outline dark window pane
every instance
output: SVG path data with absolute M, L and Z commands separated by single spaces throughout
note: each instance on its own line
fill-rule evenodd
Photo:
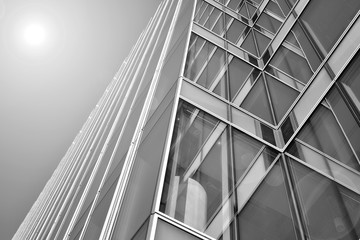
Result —
M 238 216 L 239 224 L 239 239 L 244 240 L 266 239 L 287 240 L 291 239 L 294 240 L 299 239 L 296 233 L 291 211 L 283 173 L 279 164 L 276 164 L 248 202 Z
M 271 100 L 277 122 L 279 122 L 285 114 L 298 95 L 299 93 L 293 89 L 289 87 L 270 76 L 266 74 L 265 74 L 267 81 L 269 91 Z
M 226 33 L 226 37 L 228 40 L 236 45 L 239 41 L 241 36 L 242 36 L 244 29 L 245 31 L 246 25 L 235 19 L 231 18 L 230 22 L 231 21 L 232 21 L 231 24 Z
M 264 12 L 263 12 L 260 17 L 257 21 L 256 24 L 266 29 L 274 34 L 276 33 L 279 28 L 281 24 L 281 22 L 270 16 Z
M 349 140 L 354 150 L 358 157 L 359 159 L 360 155 L 360 129 L 358 124 L 355 120 L 347 105 L 346 105 L 344 101 L 341 97 L 337 89 L 335 87 L 329 94 L 327 97 L 334 112 L 346 135 L 346 136 Z
M 222 204 L 228 200 L 232 181 L 231 178 L 229 153 L 228 134 L 225 124 L 184 102 L 182 102 L 179 107 L 171 148 L 165 183 L 161 209 L 163 212 L 193 227 L 202 231 L 207 231 L 208 228 L 212 228 L 211 232 L 214 238 L 222 235 L 222 229 L 219 225 L 214 227 L 213 222 L 229 222 L 234 214 L 230 211 L 227 216 L 222 210 Z
M 259 117 L 272 124 L 274 124 L 269 102 L 268 95 L 267 95 L 263 78 L 264 77 L 260 77 L 252 88 L 247 96 L 241 105 L 241 107 L 245 109 Z
M 251 162 L 253 161 L 263 145 L 259 142 L 244 134 L 234 129 L 233 131 L 233 135 L 234 147 L 233 146 L 234 154 L 234 158 L 235 172 L 236 182 L 240 179 L 243 174 L 248 167 Z
M 245 81 L 248 77 L 252 69 L 252 67 L 248 64 L 241 60 L 233 56 L 230 56 L 229 59 L 229 75 L 230 95 L 230 99 L 233 99 L 240 88 Z
M 301 23 L 305 30 L 308 35 L 319 50 L 319 51 L 325 55 L 328 53 L 353 18 L 360 8 L 360 1 L 356 0 L 317 0 L 315 1 L 311 1 L 301 16 Z
M 319 104 L 319 108 L 315 112 L 310 118 L 304 127 L 299 134 L 298 138 L 314 147 L 338 160 L 351 167 L 359 171 L 360 167 L 349 145 L 336 120 L 331 111 Z
M 281 46 L 278 50 L 273 58 L 270 63 L 272 65 L 278 68 L 293 77 L 299 80 L 304 83 L 307 83 L 311 77 L 312 76 L 312 72 L 306 60 L 306 59 L 286 48 Z
M 310 239 L 331 239 L 352 240 L 359 239 L 360 227 L 360 196 L 341 186 L 304 166 L 301 164 L 294 161 L 290 161 L 292 167 L 292 171 L 295 182 L 295 186 L 300 204 L 304 220 L 307 227 L 307 234 Z

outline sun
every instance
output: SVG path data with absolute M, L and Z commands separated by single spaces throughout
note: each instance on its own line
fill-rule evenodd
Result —
M 26 26 L 23 33 L 24 33 L 24 39 L 27 44 L 33 46 L 39 46 L 44 44 L 46 40 L 46 31 L 44 26 L 38 23 L 31 23 Z

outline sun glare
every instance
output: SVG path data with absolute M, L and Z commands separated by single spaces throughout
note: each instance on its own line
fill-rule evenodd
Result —
M 45 42 L 46 38 L 46 32 L 44 27 L 40 24 L 32 23 L 34 24 L 30 24 L 25 28 L 24 33 L 24 38 L 26 43 L 33 46 L 37 46 L 41 45 Z

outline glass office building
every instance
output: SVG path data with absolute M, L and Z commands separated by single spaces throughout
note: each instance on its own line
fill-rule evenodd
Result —
M 147 239 L 200 240 L 220 239 L 225 240 L 360 240 L 360 73 L 360 0 L 169 0 L 162 3 L 86 122 L 15 235 L 13 239 L 96 239 L 143 240 Z

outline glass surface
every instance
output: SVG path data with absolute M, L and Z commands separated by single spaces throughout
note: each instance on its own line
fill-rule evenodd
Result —
M 299 93 L 295 90 L 283 84 L 277 80 L 266 74 L 265 75 L 267 84 L 271 100 L 275 115 L 276 121 L 278 124 L 288 110 L 295 100 Z
M 270 43 L 271 39 L 259 32 L 260 31 L 253 30 L 254 35 L 254 39 L 257 45 L 258 56 L 262 56 L 264 52 L 267 48 L 268 44 Z
M 245 109 L 266 121 L 272 124 L 274 124 L 274 122 L 267 93 L 265 87 L 263 76 L 261 76 L 254 85 L 245 99 L 242 103 L 240 107 L 244 108 Z
M 357 194 L 341 186 L 295 161 L 288 161 L 290 162 L 295 188 L 298 198 L 303 220 L 306 226 L 306 234 L 308 238 L 313 239 L 357 240 L 360 236 L 360 196 Z
M 285 0 L 278 0 L 276 1 L 284 14 L 286 17 L 289 14 L 290 10 L 291 9 L 293 5 L 296 0 L 289 0 L 291 1 Z
M 148 117 L 152 117 L 151 116 L 165 97 L 166 95 L 182 73 L 180 73 L 180 69 L 182 65 L 187 42 L 189 27 L 193 10 L 194 1 L 186 0 L 185 2 L 184 0 L 180 9 L 179 16 L 174 27 L 173 35 L 169 44 L 168 51 L 164 60 L 164 65 L 161 71 L 158 82 L 154 97 L 151 104 L 150 111 Z M 164 38 L 166 38 L 167 30 L 163 34 Z
M 259 57 L 258 48 L 257 50 L 256 43 L 256 39 L 255 41 L 253 30 L 250 30 L 244 41 L 241 45 L 242 46 L 240 47 L 244 49 L 253 55 Z
M 313 74 L 308 63 L 305 58 L 304 58 L 299 55 L 298 55 L 289 49 L 282 46 L 281 45 L 270 62 L 270 64 L 304 83 L 307 83 Z
M 242 0 L 229 0 L 228 4 L 227 2 L 227 7 L 230 8 L 235 11 L 238 10 L 240 3 L 241 5 Z
M 357 54 L 354 58 L 354 59 L 345 71 L 345 73 L 341 76 L 341 80 L 340 81 L 343 86 L 343 87 L 347 94 L 347 96 L 353 104 L 353 106 L 358 110 L 356 111 L 360 111 L 360 58 L 360 54 Z
M 299 22 L 315 47 L 324 58 L 327 54 L 333 46 L 360 8 L 360 1 L 356 0 L 345 0 L 341 1 L 337 0 L 319 0 L 315 1 L 310 1 L 310 2 L 302 14 Z
M 141 143 L 138 149 L 126 189 L 117 220 L 111 239 L 131 239 L 136 233 L 148 217 L 150 215 L 153 204 L 155 191 L 159 173 L 160 166 L 167 136 L 167 131 L 172 109 L 172 104 L 170 103 L 168 108 L 164 112 L 156 124 L 152 128 L 147 136 L 143 135 L 144 139 Z M 145 129 L 148 127 L 146 124 Z M 144 130 L 145 133 L 148 130 Z
M 259 142 L 253 139 L 247 135 L 242 133 L 241 132 L 234 129 L 233 132 L 233 144 L 234 158 L 235 172 L 236 182 L 242 177 L 245 171 L 257 156 L 263 145 Z
M 199 110 L 184 102 L 181 102 L 179 108 L 176 120 L 173 138 L 165 182 L 165 187 L 162 202 L 162 211 L 171 216 L 203 232 L 217 215 L 223 201 L 228 198 L 231 180 L 229 153 L 228 135 L 225 124 L 220 122 L 211 116 Z M 225 222 L 231 216 L 222 216 Z
M 229 118 L 228 117 L 227 110 L 227 104 L 214 96 L 211 95 L 202 90 L 195 86 L 189 83 L 184 80 L 181 87 L 181 95 L 185 97 L 187 99 L 203 107 L 212 112 L 225 119 Z
M 300 239 L 296 232 L 294 223 L 292 217 L 289 195 L 287 191 L 283 171 L 277 163 L 272 169 L 256 191 L 238 215 L 239 239 L 243 240 L 266 239 L 286 240 L 293 239 L 291 240 Z
M 314 47 L 312 42 L 310 40 L 303 26 L 297 22 L 292 29 L 292 32 L 288 35 L 291 39 L 291 35 L 294 34 L 294 38 L 295 42 L 294 44 L 300 46 L 310 64 L 311 67 L 313 71 L 316 71 L 320 64 L 322 60 L 320 57 L 320 55 Z
M 179 228 L 164 221 L 160 219 L 159 219 L 157 224 L 155 236 L 155 240 L 168 240 L 171 235 L 171 240 L 200 240 L 200 238 L 198 238 L 191 234 L 184 231 Z
M 360 157 L 360 128 L 358 123 L 355 119 L 348 106 L 340 95 L 340 94 L 336 88 L 332 88 L 334 89 L 328 94 L 327 99 L 328 99 L 333 110 L 346 136 L 350 143 L 358 158 Z
M 343 184 L 349 188 L 360 192 L 360 175 L 354 171 L 350 170 L 350 168 L 346 168 L 342 165 L 337 162 L 332 160 L 307 146 L 303 143 L 300 143 L 297 139 L 289 146 L 288 153 L 309 164 L 318 170 L 324 173 Z
M 266 7 L 266 10 L 270 11 L 271 13 L 275 14 L 279 17 L 283 19 L 284 19 L 285 15 L 283 14 L 285 14 L 280 7 L 280 5 L 278 3 L 273 1 L 269 1 Z
M 223 78 L 221 77 L 225 76 L 226 70 L 226 64 L 225 51 L 219 48 L 218 48 L 214 51 L 216 52 L 211 53 L 211 57 L 206 64 L 205 68 L 200 71 L 202 71 L 200 76 L 196 81 L 196 83 L 208 89 L 212 87 L 212 84 L 219 78 Z
M 275 34 L 280 27 L 281 26 L 281 22 L 274 18 L 264 12 L 260 15 L 260 16 L 256 23 L 258 25 L 269 31 L 274 34 Z
M 240 41 L 240 44 L 243 40 L 244 36 L 246 33 L 245 29 L 250 27 L 248 27 L 243 23 L 233 18 L 228 15 L 226 15 L 227 20 L 230 24 L 227 29 L 226 34 L 226 39 L 235 44 L 236 46 Z
M 224 26 L 225 26 L 223 13 L 218 9 L 201 0 L 196 4 L 200 5 L 202 4 L 206 6 L 206 8 L 204 12 L 200 12 L 195 16 L 194 20 L 195 22 L 212 31 L 219 35 L 222 35 L 224 31 Z
M 321 105 L 317 109 L 304 126 L 300 132 L 298 136 L 299 139 L 336 159 L 353 168 L 359 171 L 360 170 L 360 166 L 355 157 L 355 156 L 350 147 L 334 116 L 330 110 Z
M 94 240 L 99 239 L 102 228 L 105 221 L 105 218 L 109 208 L 116 186 L 117 181 L 118 177 L 113 183 L 111 187 L 107 191 L 104 188 L 103 191 L 107 193 L 99 199 L 101 199 L 101 200 L 95 209 L 91 216 L 91 219 L 87 227 L 86 232 L 84 236 L 84 239 L 89 240 Z
M 233 99 L 240 88 L 248 77 L 253 68 L 253 67 L 241 60 L 231 55 L 229 57 L 229 64 L 228 68 L 229 74 L 230 97 L 230 99 Z

